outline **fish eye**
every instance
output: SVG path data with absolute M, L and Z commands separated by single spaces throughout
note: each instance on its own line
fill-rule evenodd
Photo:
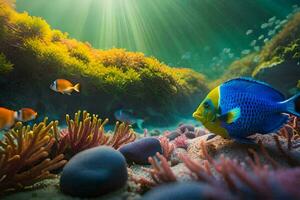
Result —
M 207 108 L 205 109 L 209 108 L 209 104 L 206 100 L 206 102 L 204 102 L 203 106 L 204 104 L 204 108 Z

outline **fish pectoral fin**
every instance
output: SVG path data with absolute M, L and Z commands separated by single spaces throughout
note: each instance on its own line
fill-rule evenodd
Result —
M 239 107 L 237 107 L 222 115 L 218 116 L 218 119 L 229 124 L 234 122 L 238 119 L 240 118 L 241 112 Z
M 256 144 L 256 143 L 254 139 L 246 138 L 231 138 L 233 139 L 237 142 L 241 144 L 248 144 L 252 145 Z

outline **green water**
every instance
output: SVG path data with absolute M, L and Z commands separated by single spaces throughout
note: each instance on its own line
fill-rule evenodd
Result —
M 70 36 L 83 41 L 87 41 L 97 48 L 106 49 L 115 47 L 120 48 L 125 48 L 131 51 L 139 51 L 155 57 L 172 66 L 181 67 L 189 67 L 204 73 L 209 77 L 214 78 L 220 74 L 229 63 L 241 56 L 243 49 L 254 51 L 248 46 L 251 42 L 259 37 L 262 33 L 261 25 L 274 16 L 282 21 L 292 10 L 292 6 L 299 0 L 17 0 L 17 11 L 27 11 L 31 15 L 42 17 L 54 28 L 67 32 Z M 254 30 L 252 34 L 246 35 L 248 29 Z M 230 53 L 225 49 L 230 49 Z

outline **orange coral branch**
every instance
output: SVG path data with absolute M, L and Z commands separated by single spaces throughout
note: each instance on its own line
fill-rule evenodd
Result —
M 49 132 L 53 125 L 53 121 L 46 126 L 46 119 L 45 122 L 33 126 L 33 128 L 22 126 L 20 128 L 14 129 L 4 135 L 4 139 L 1 141 L 0 162 L 0 191 L 4 191 L 10 189 L 19 189 L 33 184 L 41 180 L 53 177 L 54 175 L 49 171 L 62 167 L 66 162 L 63 155 L 59 155 L 52 159 L 48 158 L 50 152 L 55 140 Z

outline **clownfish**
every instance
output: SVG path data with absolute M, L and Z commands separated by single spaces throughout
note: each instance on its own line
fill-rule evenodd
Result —
M 231 138 L 241 143 L 253 143 L 253 141 L 247 137 L 256 133 L 263 134 L 273 133 L 280 129 L 288 120 L 288 114 L 291 114 L 300 117 L 300 93 L 288 99 L 285 98 L 283 94 L 266 83 L 255 80 L 251 78 L 237 78 L 228 81 L 213 89 L 202 102 L 193 114 L 194 118 L 199 121 L 209 130 L 213 133 L 221 136 L 224 138 Z
M 9 129 L 14 125 L 16 121 L 27 122 L 32 120 L 36 118 L 37 116 L 37 112 L 30 108 L 23 108 L 18 111 L 16 111 L 10 110 L 6 108 L 0 107 L 0 130 L 4 129 L 8 130 Z
M 50 86 L 50 90 L 51 89 L 54 91 L 59 92 L 63 94 L 66 94 L 71 95 L 74 89 L 77 92 L 81 91 L 79 89 L 79 85 L 80 87 L 79 83 L 75 85 L 73 85 L 70 81 L 63 79 L 59 79 L 55 80 Z

